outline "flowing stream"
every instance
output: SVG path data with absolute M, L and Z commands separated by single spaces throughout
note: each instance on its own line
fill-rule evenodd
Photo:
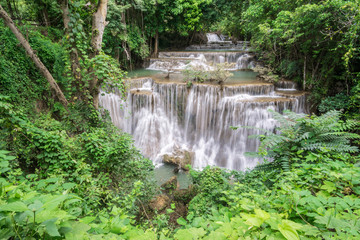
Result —
M 158 59 L 152 59 L 148 68 L 139 78 L 128 79 L 129 89 L 125 102 L 116 94 L 105 94 L 99 98 L 101 106 L 108 110 L 115 125 L 134 136 L 135 144 L 145 156 L 151 159 L 155 165 L 162 165 L 165 155 L 175 155 L 181 152 L 190 153 L 193 167 L 200 169 L 208 165 L 213 165 L 236 170 L 243 170 L 254 167 L 259 160 L 246 156 L 245 152 L 256 151 L 259 145 L 259 141 L 248 136 L 264 133 L 258 129 L 274 130 L 276 123 L 268 109 L 272 109 L 278 112 L 288 109 L 297 112 L 306 112 L 305 93 L 297 91 L 294 83 L 285 81 L 273 84 L 256 81 L 256 73 L 249 71 L 241 71 L 235 72 L 234 77 L 222 87 L 216 84 L 194 84 L 189 88 L 182 80 L 182 75 L 178 73 L 171 74 L 169 79 L 165 78 L 166 74 L 161 73 L 166 62 L 173 61 L 176 70 L 180 70 L 191 64 L 204 64 L 211 67 L 213 63 L 224 62 L 236 63 L 236 70 L 251 68 L 255 56 L 250 56 L 245 52 L 192 52 L 161 52 Z M 257 129 L 243 128 L 232 130 L 230 126 L 251 126 Z M 247 55 L 246 62 L 243 58 Z

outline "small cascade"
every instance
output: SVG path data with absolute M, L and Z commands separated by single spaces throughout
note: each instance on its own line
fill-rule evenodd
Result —
M 248 136 L 263 133 L 256 129 L 241 128 L 235 131 L 230 129 L 231 126 L 251 126 L 272 131 L 275 127 L 275 122 L 267 109 L 272 109 L 279 112 L 288 109 L 297 112 L 303 112 L 305 108 L 303 95 L 294 96 L 278 95 L 273 84 L 267 83 L 241 84 L 224 86 L 204 84 L 195 84 L 189 89 L 184 83 L 157 82 L 150 78 L 141 79 L 129 80 L 130 86 L 126 102 L 123 102 L 118 94 L 106 94 L 100 97 L 100 104 L 109 111 L 112 119 L 116 126 L 133 135 L 137 146 L 145 156 L 153 160 L 155 164 L 162 164 L 164 155 L 171 154 L 176 149 L 180 149 L 194 153 L 193 167 L 200 169 L 208 165 L 214 165 L 230 169 L 243 170 L 254 167 L 259 160 L 245 156 L 245 152 L 256 151 L 259 145 L 259 140 L 248 138 Z
M 277 90 L 280 91 L 297 91 L 297 84 L 295 82 L 291 81 L 283 80 L 281 80 L 275 83 L 275 85 Z
M 207 44 L 203 45 L 192 45 L 186 48 L 186 50 L 239 50 L 248 51 L 250 50 L 249 45 L 250 45 L 248 41 L 240 41 L 234 42 L 229 40 L 228 36 L 226 36 L 221 34 L 219 35 L 215 33 L 207 33 L 206 35 L 208 40 Z
M 154 70 L 160 70 L 164 71 L 175 70 L 179 71 L 185 69 L 189 66 L 197 66 L 201 65 L 203 69 L 211 70 L 214 65 L 217 64 L 226 62 L 235 65 L 231 70 L 249 69 L 254 67 L 255 56 L 251 54 L 243 52 L 235 51 L 237 52 L 159 52 L 159 58 L 151 58 L 147 69 Z
M 206 34 L 208 41 L 209 42 L 224 42 L 218 34 L 214 33 L 208 33 Z

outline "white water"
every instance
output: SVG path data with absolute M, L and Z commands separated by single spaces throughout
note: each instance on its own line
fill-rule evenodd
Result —
M 209 43 L 210 42 L 222 42 L 225 40 L 220 39 L 220 38 L 217 34 L 213 33 L 208 33 L 206 35 Z
M 254 67 L 254 56 L 247 53 L 241 52 L 159 52 L 159 58 L 154 58 L 150 59 L 150 64 L 147 69 L 151 70 L 174 71 L 180 71 L 185 69 L 191 66 L 196 66 L 202 69 L 207 70 L 213 70 L 214 65 L 227 62 L 233 65 L 233 66 L 230 70 L 250 69 Z
M 254 167 L 259 160 L 244 156 L 245 152 L 256 151 L 260 142 L 247 136 L 263 133 L 259 130 L 242 128 L 235 131 L 230 129 L 231 126 L 251 126 L 262 129 L 273 130 L 275 126 L 275 122 L 267 109 L 272 109 L 279 112 L 288 109 L 297 112 L 305 112 L 305 97 L 302 95 L 298 97 L 292 96 L 280 96 L 276 94 L 274 84 L 256 84 L 225 86 L 222 90 L 216 85 L 194 84 L 190 90 L 183 83 L 158 83 L 150 78 L 131 80 L 131 89 L 128 94 L 126 103 L 122 102 L 118 94 L 106 94 L 100 97 L 100 105 L 108 110 L 115 125 L 134 136 L 136 146 L 156 164 L 162 164 L 163 154 L 171 154 L 176 148 L 194 152 L 195 156 L 193 167 L 200 169 L 208 165 L 214 165 L 231 169 L 242 170 Z

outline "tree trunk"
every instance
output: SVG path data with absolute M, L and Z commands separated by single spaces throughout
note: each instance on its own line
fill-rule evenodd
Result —
M 44 22 L 46 27 L 50 27 L 50 21 L 47 9 L 46 10 L 46 6 L 45 5 L 42 11 L 44 20 Z
M 81 89 L 84 85 L 81 81 L 82 78 L 81 73 L 81 66 L 79 60 L 79 55 L 76 46 L 75 42 L 69 44 L 71 45 L 71 46 L 69 50 L 70 55 L 71 69 L 72 76 L 77 80 L 72 83 L 73 87 L 75 87 L 76 91 L 76 96 L 81 100 L 86 100 L 83 97 L 82 93 L 85 89 Z M 69 35 L 70 31 L 69 27 L 70 19 L 70 15 L 68 3 L 68 0 L 60 0 L 60 2 L 59 3 L 62 11 L 63 23 L 64 23 L 65 35 Z
M 304 62 L 303 77 L 303 89 L 305 92 L 306 88 L 306 54 L 304 57 Z
M 153 57 L 157 58 L 158 56 L 158 48 L 159 42 L 158 37 L 159 39 L 159 33 L 157 29 L 156 32 L 155 37 L 155 41 L 154 50 Z
M 121 23 L 123 24 L 124 28 L 124 33 L 126 36 L 127 32 L 126 19 L 125 10 L 121 13 Z M 126 56 L 127 60 L 130 61 L 130 57 L 131 58 L 128 50 L 127 49 L 127 45 L 125 40 L 123 41 L 122 42 L 122 47 Z
M 64 24 L 65 32 L 68 33 L 69 24 L 70 20 L 68 4 L 68 0 L 61 0 L 59 4 L 60 4 L 60 7 L 62 11 L 63 20 Z
M 93 14 L 92 21 L 92 35 L 91 44 L 93 52 L 90 55 L 90 57 L 94 57 L 99 54 L 100 51 L 102 46 L 102 41 L 105 28 L 107 24 L 106 20 L 108 0 L 99 0 L 97 8 L 97 11 Z M 99 102 L 99 88 L 101 83 L 95 75 L 94 75 L 90 82 L 89 87 L 90 93 L 93 98 L 93 104 L 96 109 L 98 108 Z
M 60 102 L 66 107 L 67 107 L 68 103 L 63 93 L 51 74 L 46 67 L 37 56 L 32 49 L 28 42 L 17 28 L 13 21 L 12 20 L 8 15 L 1 5 L 0 6 L 0 17 L 4 20 L 5 24 L 9 27 L 26 51 L 26 52 L 31 59 L 39 70 L 49 83 L 51 88 L 55 93 L 55 94 Z
M 106 20 L 107 10 L 108 0 L 99 0 L 97 10 L 93 15 L 92 20 L 92 34 L 91 45 L 93 49 L 95 57 L 98 54 L 101 49 L 102 45 L 102 41 L 105 28 L 107 24 Z

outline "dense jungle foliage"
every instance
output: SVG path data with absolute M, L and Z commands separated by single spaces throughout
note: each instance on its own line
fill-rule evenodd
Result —
M 28 56 L 4 21 L 0 21 L 0 239 L 264 239 L 360 239 L 360 161 L 359 156 L 360 62 L 359 58 L 360 6 L 357 0 L 296 1 L 224 0 L 108 0 L 106 22 L 101 48 L 96 48 L 92 41 L 100 32 L 94 28 L 94 16 L 103 0 L 0 0 L 0 4 L 12 19 L 60 87 L 68 102 L 66 106 L 60 103 L 48 83 Z M 156 55 L 159 48 L 180 48 L 188 44 L 205 42 L 204 32 L 217 31 L 228 35 L 234 40 L 250 40 L 261 61 L 278 76 L 297 81 L 310 92 L 313 111 L 322 115 L 305 116 L 287 112 L 283 115 L 273 114 L 279 122 L 278 134 L 268 133 L 258 136 L 262 142 L 258 155 L 266 162 L 251 171 L 243 172 L 230 171 L 210 166 L 201 171 L 189 170 L 194 185 L 181 193 L 172 185 L 168 192 L 171 202 L 167 208 L 157 212 L 149 207 L 149 202 L 163 190 L 156 186 L 153 176 L 153 164 L 134 147 L 132 137 L 113 126 L 107 113 L 95 104 L 99 88 L 106 85 L 108 91 L 116 90 L 125 94 L 124 71 L 140 65 L 147 57 Z M 181 213 L 179 205 L 185 208 Z

